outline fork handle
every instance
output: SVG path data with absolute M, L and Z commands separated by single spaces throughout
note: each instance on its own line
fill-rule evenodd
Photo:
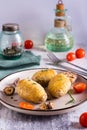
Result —
M 87 76 L 87 73 L 85 72 L 81 72 L 83 71 L 78 70 L 68 67 L 61 65 L 58 64 L 57 66 L 61 67 L 68 70 L 69 71 L 73 71 L 75 73 L 85 76 Z
M 84 68 L 72 63 L 65 60 L 63 61 L 69 64 L 78 68 L 84 71 L 87 71 L 87 69 Z

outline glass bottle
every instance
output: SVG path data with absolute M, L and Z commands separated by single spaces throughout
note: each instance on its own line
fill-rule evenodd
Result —
M 23 52 L 23 48 L 24 42 L 23 37 L 18 24 L 14 23 L 7 23 L 2 25 L 2 29 L 0 37 L 0 55 L 1 53 L 4 58 L 12 59 L 17 58 L 21 56 Z
M 65 12 L 66 10 L 64 8 L 64 4 L 59 2 L 61 1 L 59 0 L 58 4 L 56 6 L 56 14 L 55 12 L 56 17 L 54 21 L 54 28 L 49 31 L 45 39 L 45 45 L 47 49 L 48 50 L 56 52 L 62 52 L 70 50 L 73 46 L 74 42 L 73 36 L 72 35 L 71 28 L 70 28 L 67 20 L 68 20 L 66 16 L 65 17 Z

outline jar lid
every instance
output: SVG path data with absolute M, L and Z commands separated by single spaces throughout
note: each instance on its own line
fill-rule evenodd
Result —
M 18 31 L 19 29 L 19 25 L 15 23 L 7 23 L 2 25 L 2 30 L 5 31 Z

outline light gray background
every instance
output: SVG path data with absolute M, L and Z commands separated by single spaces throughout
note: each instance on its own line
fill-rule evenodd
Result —
M 0 0 L 0 30 L 3 23 L 11 22 L 15 22 L 19 24 L 22 32 L 24 36 L 24 39 L 32 39 L 36 45 L 39 44 L 44 44 L 44 39 L 47 32 L 52 28 L 53 28 L 53 24 L 55 16 L 54 11 L 56 3 L 57 5 L 58 0 Z M 75 40 L 75 44 L 79 43 L 85 43 L 87 40 L 87 13 L 87 0 L 63 0 L 66 8 L 68 9 L 68 11 L 67 13 L 72 17 L 72 21 L 73 33 Z

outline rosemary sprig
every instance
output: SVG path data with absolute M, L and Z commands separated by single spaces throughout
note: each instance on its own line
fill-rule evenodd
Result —
M 70 89 L 68 92 L 69 97 L 70 95 L 71 100 L 68 101 L 65 105 L 66 105 L 70 103 L 74 103 L 75 101 L 75 100 L 72 95 Z

